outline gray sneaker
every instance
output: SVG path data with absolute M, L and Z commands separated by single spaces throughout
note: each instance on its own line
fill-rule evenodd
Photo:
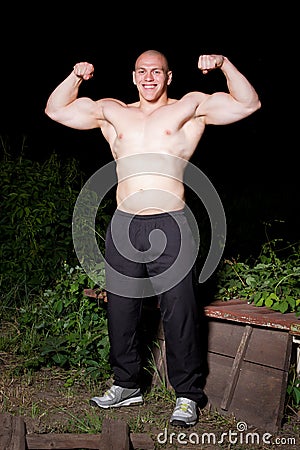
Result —
M 95 406 L 102 408 L 111 408 L 115 407 L 128 406 L 134 404 L 143 404 L 143 398 L 139 388 L 132 389 L 120 387 L 121 386 L 112 385 L 112 387 L 106 391 L 102 397 L 93 397 L 90 401 L 90 405 Z
M 176 405 L 170 420 L 171 425 L 175 426 L 186 427 L 184 428 L 195 425 L 198 419 L 198 410 L 197 403 L 192 400 L 182 397 L 176 399 Z

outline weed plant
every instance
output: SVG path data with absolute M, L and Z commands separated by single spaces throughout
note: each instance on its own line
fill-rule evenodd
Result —
M 265 243 L 262 247 L 261 253 L 256 260 L 249 258 L 243 261 L 234 259 L 232 260 L 225 259 L 222 264 L 218 272 L 218 297 L 224 300 L 228 300 L 236 298 L 240 298 L 258 307 L 265 306 L 271 309 L 282 313 L 286 313 L 290 312 L 295 313 L 296 317 L 300 317 L 300 244 L 286 244 L 280 239 L 275 239 Z M 284 254 L 284 258 L 279 256 Z

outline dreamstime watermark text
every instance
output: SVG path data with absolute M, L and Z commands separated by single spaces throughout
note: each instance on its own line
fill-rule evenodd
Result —
M 297 442 L 295 437 L 275 436 L 268 432 L 248 431 L 248 426 L 245 422 L 241 421 L 237 423 L 235 430 L 230 430 L 218 433 L 210 432 L 197 433 L 195 432 L 173 432 L 166 428 L 162 432 L 157 434 L 157 440 L 158 444 L 187 445 L 187 444 L 202 445 L 208 444 L 213 445 L 229 444 L 234 445 L 236 444 L 241 445 L 292 445 L 296 446 Z

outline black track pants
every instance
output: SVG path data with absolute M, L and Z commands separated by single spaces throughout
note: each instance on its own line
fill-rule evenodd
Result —
M 184 210 L 152 215 L 133 215 L 117 210 L 108 228 L 106 238 L 106 283 L 108 299 L 108 324 L 110 343 L 110 361 L 114 374 L 114 383 L 123 387 L 133 388 L 138 386 L 141 367 L 141 360 L 138 350 L 137 330 L 141 314 L 142 298 L 146 296 L 157 295 L 159 303 L 165 336 L 168 377 L 177 397 L 186 397 L 200 403 L 203 396 L 203 376 L 201 368 L 201 357 L 199 321 L 199 312 L 194 289 L 194 265 L 196 253 L 196 246 Z

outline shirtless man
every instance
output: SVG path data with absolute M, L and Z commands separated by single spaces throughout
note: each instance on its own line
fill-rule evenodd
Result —
M 142 403 L 143 399 L 139 384 L 139 376 L 141 367 L 136 334 L 140 316 L 143 290 L 136 281 L 148 277 L 152 282 L 154 293 L 158 296 L 165 336 L 168 377 L 176 395 L 176 405 L 170 420 L 171 425 L 187 427 L 196 424 L 199 409 L 205 406 L 207 399 L 203 390 L 205 382 L 201 367 L 199 332 L 198 301 L 195 295 L 192 264 L 195 245 L 185 215 L 185 205 L 183 173 L 203 134 L 206 125 L 224 125 L 239 121 L 257 111 L 261 106 L 257 93 L 251 84 L 224 55 L 200 55 L 197 66 L 204 75 L 215 69 L 222 71 L 227 80 L 228 92 L 216 92 L 210 95 L 202 92 L 189 92 L 179 100 L 168 98 L 167 88 L 173 80 L 166 56 L 155 50 L 144 51 L 137 59 L 133 73 L 133 82 L 137 88 L 140 100 L 130 105 L 112 98 L 106 98 L 95 101 L 78 95 L 80 85 L 93 77 L 94 66 L 87 62 L 77 63 L 71 73 L 50 95 L 45 111 L 50 118 L 66 126 L 80 130 L 100 128 L 109 145 L 116 164 L 118 183 L 116 196 L 117 207 L 107 231 L 105 259 L 107 266 L 126 276 L 128 281 L 124 287 L 124 294 L 114 288 L 118 283 L 109 270 L 106 277 L 108 304 L 108 326 L 110 341 L 110 361 L 114 374 L 114 385 L 100 397 L 92 397 L 91 404 L 104 408 L 116 407 Z M 181 251 L 183 255 L 183 266 L 188 268 L 180 278 L 170 269 Z M 126 232 L 138 256 L 131 254 L 128 246 L 122 247 Z M 157 235 L 151 233 L 158 230 L 163 233 L 167 241 L 161 241 L 161 232 Z

